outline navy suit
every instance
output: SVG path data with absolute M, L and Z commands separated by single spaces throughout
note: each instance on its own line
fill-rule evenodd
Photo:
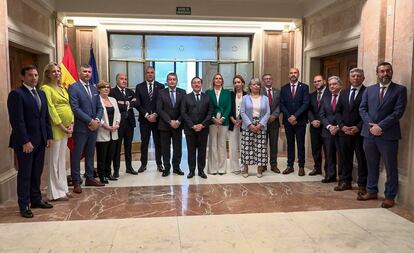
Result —
M 285 85 L 281 88 L 280 97 L 280 109 L 283 114 L 283 123 L 285 127 L 286 136 L 287 140 L 288 152 L 288 157 L 287 166 L 292 168 L 295 158 L 295 138 L 296 142 L 298 151 L 298 161 L 299 167 L 304 167 L 305 159 L 305 141 L 306 125 L 308 121 L 307 114 L 308 109 L 309 105 L 309 86 L 303 83 L 299 82 L 295 90 L 295 95 L 293 98 L 291 91 L 291 84 L 289 83 Z M 297 124 L 293 125 L 288 122 L 288 118 L 292 115 L 296 116 Z
M 19 207 L 24 208 L 28 207 L 30 203 L 35 204 L 41 202 L 41 193 L 40 189 L 41 175 L 43 170 L 45 149 L 47 144 L 47 140 L 52 140 L 52 134 L 46 98 L 43 91 L 37 89 L 41 102 L 41 107 L 40 111 L 36 101 L 32 93 L 25 86 L 21 86 L 10 92 L 7 102 L 8 107 L 9 119 L 12 128 L 12 132 L 10 138 L 9 147 L 14 149 L 18 162 L 17 189 Z M 34 148 L 31 153 L 23 153 L 23 145 L 31 141 Z
M 186 94 L 185 90 L 178 88 L 175 89 L 175 102 L 174 106 L 170 97 L 170 88 L 166 88 L 160 91 L 156 103 L 157 112 L 159 116 L 158 128 L 160 132 L 161 142 L 162 156 L 165 170 L 170 172 L 171 164 L 170 160 L 171 154 L 170 156 L 171 140 L 173 145 L 173 155 L 172 164 L 174 170 L 179 170 L 181 161 L 182 153 L 182 127 L 181 104 Z M 176 129 L 172 128 L 169 122 L 172 120 L 177 120 L 181 122 L 179 127 Z
M 148 160 L 148 148 L 151 132 L 152 132 L 154 143 L 155 148 L 156 164 L 161 167 L 162 163 L 161 156 L 161 151 L 160 138 L 158 128 L 158 122 L 149 122 L 145 116 L 148 114 L 156 113 L 156 103 L 158 94 L 160 90 L 164 89 L 164 85 L 158 82 L 154 81 L 152 87 L 153 93 L 152 98 L 150 98 L 147 82 L 145 81 L 141 83 L 136 85 L 135 96 L 137 100 L 136 104 L 136 108 L 139 112 L 139 117 L 141 140 L 141 166 L 146 167 Z
M 407 87 L 391 82 L 381 102 L 379 97 L 381 85 L 377 84 L 367 87 L 363 95 L 361 104 L 359 110 L 363 122 L 361 135 L 364 137 L 364 148 L 367 159 L 368 170 L 367 191 L 370 193 L 378 193 L 378 183 L 380 158 L 384 162 L 387 174 L 387 178 L 385 186 L 385 197 L 389 199 L 394 199 L 398 192 L 398 166 L 397 162 L 398 142 L 401 137 L 401 131 L 399 121 L 405 110 L 407 102 Z M 369 132 L 370 127 L 369 123 L 377 123 L 381 128 L 383 133 L 379 136 L 374 136 Z
M 353 103 L 350 102 L 351 87 L 341 92 L 337 106 L 338 123 L 341 130 L 343 126 L 349 127 L 356 126 L 359 130 L 359 132 L 353 135 L 348 135 L 341 131 L 339 132 L 340 154 L 340 162 L 342 165 L 342 172 L 340 176 L 340 182 L 351 183 L 352 181 L 352 173 L 354 161 L 354 152 L 357 159 L 358 167 L 358 178 L 357 182 L 359 186 L 366 187 L 367 175 L 368 174 L 365 155 L 363 148 L 363 137 L 361 136 L 362 120 L 358 110 L 361 103 L 363 93 L 366 87 L 362 85 L 359 90 L 357 95 L 356 95 Z
M 319 127 L 315 127 L 310 123 L 310 132 L 311 144 L 312 154 L 314 162 L 314 168 L 316 172 L 321 172 L 322 162 L 322 149 L 325 157 L 324 170 L 327 171 L 326 152 L 327 154 L 326 147 L 323 143 L 322 132 L 322 123 L 321 121 Z M 308 117 L 309 123 L 315 120 L 319 120 L 320 122 L 320 117 L 319 113 L 320 109 L 320 105 L 323 98 L 330 95 L 328 88 L 324 88 L 324 91 L 321 95 L 320 100 L 318 104 L 317 97 L 317 90 L 310 94 L 310 104 L 308 112 Z
M 82 152 L 85 156 L 85 174 L 87 179 L 93 179 L 94 157 L 95 147 L 96 143 L 97 131 L 91 131 L 88 127 L 89 123 L 94 119 L 98 119 L 101 120 L 103 114 L 103 110 L 98 92 L 95 86 L 90 85 L 90 89 L 92 96 L 90 96 L 82 83 L 79 81 L 70 86 L 68 90 L 70 100 L 70 104 L 75 117 L 73 134 L 74 146 L 71 157 L 71 175 L 73 181 L 79 183 L 80 181 L 80 163 Z

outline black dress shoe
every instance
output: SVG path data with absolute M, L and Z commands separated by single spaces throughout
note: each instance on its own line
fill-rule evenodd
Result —
M 45 201 L 43 201 L 41 200 L 40 202 L 36 203 L 31 203 L 31 208 L 38 208 L 45 209 L 54 208 L 52 207 L 54 206 L 49 203 Z
M 112 181 L 116 181 L 119 180 L 115 177 L 111 175 L 110 175 L 106 177 L 108 180 Z
M 173 169 L 173 173 L 179 175 L 184 175 L 184 172 L 179 168 L 175 169 Z
M 190 172 L 187 176 L 188 179 L 192 178 L 196 175 L 195 174 L 194 172 Z
M 113 173 L 113 177 L 117 179 L 118 177 L 119 179 L 119 172 L 117 171 Z
M 352 186 L 350 182 L 342 182 L 337 185 L 339 186 L 334 187 L 334 191 L 339 191 L 352 190 Z
M 99 181 L 104 184 L 108 184 L 109 182 L 107 178 L 105 177 L 100 177 Z
M 126 173 L 134 175 L 137 175 L 139 171 L 138 172 L 134 170 L 131 168 L 129 169 L 128 170 L 127 168 Z
M 157 169 L 159 172 L 163 172 L 164 170 L 163 166 L 161 165 L 157 165 Z
M 203 172 L 199 172 L 198 175 L 199 176 L 204 179 L 207 179 L 207 175 Z
M 323 174 L 322 173 L 320 170 L 314 169 L 307 175 L 312 176 Z
M 320 181 L 323 183 L 327 183 L 336 182 L 337 181 L 336 178 L 325 178 Z
M 226 173 L 223 173 L 219 172 L 221 173 L 217 173 L 222 176 L 223 175 Z
M 162 177 L 166 177 L 170 175 L 170 170 L 164 170 L 162 173 Z
M 27 206 L 28 207 L 20 208 L 20 215 L 25 218 L 33 218 L 33 214 L 29 207 Z
M 145 171 L 146 170 L 146 166 L 142 166 L 138 169 L 138 173 L 141 173 Z
M 286 175 L 294 172 L 294 170 L 293 166 L 287 166 L 287 168 L 281 173 L 284 174 Z

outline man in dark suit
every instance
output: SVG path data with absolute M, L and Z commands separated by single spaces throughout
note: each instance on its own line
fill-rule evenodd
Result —
M 182 123 L 181 110 L 181 102 L 186 94 L 185 90 L 176 87 L 178 80 L 176 73 L 168 73 L 167 78 L 168 88 L 159 91 L 157 102 L 157 111 L 159 118 L 158 128 L 160 132 L 161 142 L 161 146 L 164 169 L 162 176 L 165 177 L 169 175 L 171 166 L 170 157 L 171 140 L 173 145 L 173 157 L 172 161 L 173 169 L 173 173 L 180 175 L 184 175 L 180 168 L 180 165 L 182 153 L 182 128 L 181 121 Z
M 43 91 L 35 88 L 38 82 L 38 72 L 35 66 L 29 65 L 22 68 L 21 75 L 23 82 L 21 86 L 10 92 L 7 102 L 10 123 L 12 128 L 9 145 L 10 148 L 13 148 L 18 162 L 17 187 L 18 203 L 21 216 L 27 218 L 32 218 L 33 214 L 30 208 L 52 208 L 52 205 L 42 200 L 40 185 L 44 162 L 45 148 L 50 146 L 52 138 L 52 134 L 46 97 Z
M 360 134 L 362 127 L 362 120 L 359 111 L 359 106 L 361 102 L 363 93 L 365 89 L 363 82 L 365 78 L 363 70 L 358 68 L 350 69 L 350 79 L 351 87 L 342 91 L 338 103 L 337 107 L 338 123 L 341 131 L 339 131 L 339 139 L 340 147 L 339 151 L 340 155 L 340 162 L 342 165 L 342 172 L 339 176 L 339 184 L 333 189 L 336 191 L 352 190 L 352 175 L 354 156 L 355 153 L 358 165 L 358 179 L 357 181 L 359 188 L 358 194 L 366 194 L 367 169 L 366 160 L 363 148 L 363 138 Z
M 322 183 L 328 183 L 337 181 L 337 152 L 339 152 L 339 142 L 338 133 L 340 130 L 338 122 L 337 112 L 337 108 L 338 100 L 340 96 L 340 92 L 342 87 L 342 82 L 338 76 L 332 76 L 328 78 L 328 85 L 330 94 L 322 99 L 319 112 L 322 125 L 322 136 L 326 147 L 326 151 L 327 171 L 325 171 L 325 177 L 322 181 Z M 339 163 L 339 174 L 341 173 L 341 169 L 342 165 Z
M 184 121 L 184 131 L 186 136 L 188 155 L 188 164 L 190 172 L 186 178 L 191 178 L 195 176 L 196 161 L 197 161 L 198 175 L 206 180 L 207 176 L 204 171 L 206 160 L 207 138 L 208 140 L 209 126 L 213 111 L 213 105 L 209 96 L 201 92 L 202 84 L 202 80 L 198 77 L 194 77 L 191 81 L 193 91 L 185 96 L 181 105 L 181 114 Z
M 393 70 L 391 64 L 387 62 L 382 62 L 377 67 L 376 71 L 379 82 L 377 84 L 367 87 L 363 95 L 361 104 L 359 109 L 363 122 L 362 131 L 361 135 L 365 138 L 363 145 L 367 159 L 368 170 L 367 189 L 367 193 L 363 195 L 358 196 L 357 200 L 364 200 L 377 199 L 379 171 L 380 160 L 383 160 L 387 175 L 387 179 L 385 185 L 385 199 L 382 204 L 382 208 L 389 208 L 394 206 L 394 199 L 398 192 L 398 166 L 397 162 L 398 146 L 399 139 L 401 138 L 401 132 L 399 120 L 403 115 L 407 104 L 407 87 L 392 82 Z
M 298 163 L 299 167 L 298 176 L 305 176 L 304 166 L 305 162 L 305 137 L 307 120 L 307 112 L 309 105 L 309 86 L 298 81 L 299 75 L 299 70 L 296 68 L 290 68 L 289 73 L 289 78 L 290 82 L 281 88 L 280 103 L 280 108 L 283 114 L 283 122 L 285 129 L 287 141 L 288 155 L 287 167 L 283 172 L 283 174 L 289 174 L 294 172 L 295 148 L 295 141 L 297 145 L 298 155 Z
M 114 172 L 113 176 L 118 179 L 119 175 L 120 161 L 122 142 L 124 143 L 124 150 L 126 169 L 126 173 L 136 175 L 139 173 L 133 169 L 132 164 L 132 151 L 131 153 L 134 130 L 136 124 L 135 117 L 133 109 L 133 105 L 136 101 L 135 95 L 133 91 L 128 88 L 128 81 L 126 73 L 118 73 L 116 76 L 116 80 L 117 84 L 116 87 L 112 88 L 109 95 L 117 100 L 120 113 L 121 113 L 121 119 L 120 126 L 118 130 L 118 138 L 115 150 L 115 153 L 113 161 Z
M 155 148 L 155 157 L 158 171 L 162 172 L 163 170 L 161 156 L 161 149 L 159 132 L 158 127 L 158 115 L 156 112 L 156 102 L 159 91 L 164 88 L 164 85 L 154 80 L 155 75 L 153 67 L 150 66 L 146 68 L 145 81 L 137 85 L 136 84 L 135 96 L 137 100 L 136 108 L 139 112 L 139 117 L 141 140 L 141 166 L 137 172 L 143 173 L 146 169 L 148 160 L 148 148 L 151 132 L 153 137 Z
M 80 194 L 82 191 L 80 184 L 80 162 L 82 154 L 83 153 L 85 157 L 85 174 L 86 178 L 85 182 L 85 186 L 104 186 L 104 184 L 98 181 L 93 177 L 94 163 L 94 157 L 97 134 L 97 130 L 100 125 L 101 119 L 103 115 L 103 110 L 97 88 L 90 82 L 92 73 L 92 67 L 88 64 L 84 64 L 80 66 L 79 73 L 80 80 L 74 84 L 70 85 L 68 90 L 71 107 L 75 117 L 73 134 L 74 146 L 70 160 L 71 168 L 71 174 L 74 187 L 72 192 Z
M 322 75 L 316 75 L 313 80 L 315 91 L 310 94 L 310 104 L 308 112 L 308 119 L 310 123 L 310 134 L 312 154 L 314 162 L 314 169 L 308 174 L 311 176 L 322 174 L 322 149 L 324 154 L 325 159 L 324 164 L 324 170 L 327 171 L 326 151 L 326 147 L 323 143 L 322 132 L 322 126 L 319 114 L 322 99 L 330 95 L 329 89 L 326 88 L 326 82 Z
M 277 165 L 278 141 L 280 124 L 279 120 L 280 108 L 280 90 L 272 87 L 273 85 L 273 80 L 271 74 L 263 74 L 262 79 L 264 86 L 261 91 L 262 95 L 264 95 L 268 97 L 270 109 L 270 116 L 267 125 L 267 136 L 270 149 L 270 161 L 271 170 L 276 173 L 281 173 Z

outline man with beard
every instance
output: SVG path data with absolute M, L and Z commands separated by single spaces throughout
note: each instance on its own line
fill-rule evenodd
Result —
M 133 109 L 133 105 L 136 101 L 134 92 L 128 88 L 128 79 L 126 73 L 118 73 L 116 76 L 116 87 L 112 88 L 109 95 L 117 100 L 119 109 L 121 114 L 121 119 L 120 126 L 118 130 L 118 135 L 119 139 L 117 141 L 113 162 L 114 172 L 113 177 L 117 178 L 119 177 L 120 159 L 120 155 L 121 151 L 122 143 L 124 143 L 124 152 L 125 158 L 126 172 L 133 175 L 137 175 L 139 173 L 133 169 L 132 164 L 132 143 L 134 131 L 136 124 L 135 117 Z
M 339 184 L 333 189 L 336 191 L 352 190 L 352 173 L 354 161 L 354 152 L 356 156 L 358 165 L 358 180 L 357 180 L 359 188 L 358 194 L 365 194 L 366 192 L 367 169 L 366 160 L 363 148 L 363 138 L 360 134 L 362 127 L 362 120 L 359 111 L 359 107 L 365 87 L 363 84 L 364 79 L 365 79 L 363 70 L 358 68 L 351 69 L 349 74 L 351 86 L 343 91 L 339 99 L 337 107 L 338 123 L 341 130 L 339 133 L 340 150 L 339 150 L 342 167 L 342 172 L 339 176 Z
M 316 75 L 313 80 L 313 83 L 315 90 L 314 92 L 310 94 L 310 104 L 308 112 L 308 117 L 310 124 L 310 134 L 312 154 L 314 162 L 314 169 L 308 174 L 311 176 L 322 174 L 321 168 L 322 166 L 322 149 L 325 157 L 324 167 L 327 172 L 326 151 L 326 147 L 323 143 L 322 132 L 322 127 L 319 114 L 322 99 L 329 95 L 329 89 L 326 88 L 326 82 L 322 75 Z
M 289 73 L 289 77 L 290 83 L 284 85 L 281 89 L 280 107 L 283 114 L 283 122 L 285 129 L 287 141 L 288 155 L 287 167 L 283 172 L 283 174 L 289 174 L 295 171 L 293 166 L 295 158 L 295 139 L 297 144 L 298 154 L 299 176 L 304 176 L 305 174 L 304 168 L 305 160 L 305 137 L 307 120 L 307 112 L 309 104 L 309 90 L 308 85 L 298 81 L 299 75 L 299 70 L 296 68 L 290 68 Z
M 363 122 L 362 131 L 361 135 L 365 138 L 363 146 L 366 156 L 370 158 L 367 161 L 368 168 L 367 193 L 358 196 L 358 200 L 363 201 L 373 199 L 377 199 L 380 160 L 383 160 L 387 175 L 387 179 L 385 185 L 385 199 L 382 204 L 382 208 L 390 208 L 394 206 L 394 199 L 398 192 L 398 166 L 397 162 L 398 146 L 399 139 L 401 139 L 401 132 L 399 120 L 403 115 L 407 104 L 407 87 L 392 82 L 393 69 L 391 64 L 387 62 L 382 62 L 376 67 L 376 72 L 379 83 L 371 86 L 367 87 L 363 95 L 361 104 L 359 109 Z

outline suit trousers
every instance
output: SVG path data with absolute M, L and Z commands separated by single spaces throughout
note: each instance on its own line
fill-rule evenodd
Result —
M 241 144 L 241 128 L 235 126 L 232 131 L 228 131 L 229 145 L 229 151 L 230 169 L 232 172 L 235 171 L 240 171 L 241 165 L 239 155 Z
M 77 132 L 73 133 L 74 147 L 71 157 L 71 171 L 72 181 L 78 183 L 80 182 L 80 164 L 82 153 L 84 153 L 85 157 L 85 173 L 86 179 L 93 179 L 94 163 L 94 157 L 97 134 L 96 131 L 91 133 L 90 131 L 86 133 L 79 133 Z
M 96 142 L 97 162 L 97 169 L 99 177 L 103 178 L 104 177 L 109 177 L 111 174 L 111 169 L 112 159 L 113 159 L 117 141 L 115 140 L 109 140 L 111 141 L 103 142 Z
M 384 163 L 387 175 L 386 179 L 385 188 L 385 198 L 394 199 L 398 192 L 398 165 L 397 161 L 398 147 L 398 140 L 391 140 L 391 141 L 374 138 L 364 138 L 364 142 L 363 145 L 367 159 L 368 170 L 367 189 L 369 193 L 378 193 L 378 184 L 380 168 L 380 161 L 382 157 Z
M 118 130 L 118 141 L 117 139 L 115 150 L 113 162 L 114 172 L 119 172 L 121 156 L 122 142 L 124 145 L 124 152 L 126 169 L 131 171 L 132 167 L 132 143 L 133 139 L 134 129 L 126 120 L 122 121 L 121 122 L 120 127 Z
M 280 120 L 277 118 L 276 120 L 272 122 L 267 124 L 267 135 L 269 147 L 269 159 L 270 157 L 269 163 L 272 167 L 272 165 L 277 165 L 278 142 L 279 134 L 279 128 L 280 128 L 277 121 Z
M 365 157 L 365 153 L 363 149 L 363 137 L 359 135 L 347 135 L 345 136 L 339 136 L 340 148 L 340 163 L 342 166 L 342 172 L 340 175 L 340 181 L 348 183 L 352 183 L 352 173 L 354 162 L 354 152 L 356 157 L 358 166 L 358 177 L 357 182 L 359 186 L 366 186 L 367 182 L 367 176 L 368 172 L 367 167 L 367 162 Z
M 47 195 L 48 199 L 52 200 L 60 198 L 65 197 L 68 192 L 67 178 L 66 169 L 66 162 L 67 140 L 67 136 L 59 140 L 53 140 L 49 149 L 49 159 L 48 163 L 49 171 L 48 190 Z
M 322 136 L 322 126 L 316 128 L 311 125 L 310 128 L 310 137 L 311 143 L 312 155 L 314 162 L 314 169 L 318 171 L 321 171 L 322 165 L 322 151 L 323 151 L 325 159 L 324 166 L 324 170 L 327 171 L 327 165 L 326 156 L 327 152 L 326 151 L 326 147 L 324 144 Z
M 141 145 L 141 166 L 146 166 L 148 162 L 148 149 L 150 137 L 151 133 L 152 133 L 155 149 L 155 153 L 156 163 L 158 166 L 162 165 L 161 154 L 160 136 L 159 131 L 157 127 L 157 123 L 146 123 L 144 124 L 140 123 Z
M 296 142 L 298 153 L 298 163 L 299 167 L 304 167 L 305 161 L 305 143 L 306 125 L 295 125 L 285 124 L 285 131 L 287 140 L 288 158 L 287 162 L 287 166 L 293 167 L 293 166 L 295 159 L 295 144 Z
M 182 154 L 182 129 L 180 128 L 178 129 L 174 129 L 163 131 L 165 130 L 160 130 L 161 144 L 162 156 L 164 167 L 165 170 L 169 171 L 171 167 L 171 142 L 173 145 L 172 144 L 173 152 L 173 156 L 172 161 L 173 169 L 179 169 L 180 167 L 181 160 Z
M 18 203 L 20 208 L 28 207 L 30 203 L 38 203 L 42 200 L 40 187 L 41 179 L 41 175 L 43 170 L 45 150 L 45 146 L 38 146 L 30 153 L 24 153 L 22 149 L 14 149 L 17 156 L 18 163 L 17 186 Z
M 206 153 L 207 147 L 208 133 L 207 131 L 203 131 L 201 132 L 195 132 L 191 134 L 186 134 L 186 138 L 188 155 L 188 165 L 190 172 L 195 172 L 195 168 L 197 167 L 199 173 L 204 171 L 205 166 L 206 162 Z
M 337 176 L 337 157 L 339 150 L 339 138 L 336 134 L 335 136 L 325 137 L 323 138 L 327 153 L 326 154 L 327 169 L 325 172 L 325 178 L 334 179 L 336 180 Z M 342 172 L 342 166 L 343 165 L 339 164 L 338 169 L 339 176 Z
M 208 149 L 209 147 L 208 164 L 208 173 L 212 174 L 213 173 L 226 173 L 227 155 L 226 144 L 227 138 L 228 126 L 220 126 L 218 127 L 212 123 L 209 127 L 209 144 Z

